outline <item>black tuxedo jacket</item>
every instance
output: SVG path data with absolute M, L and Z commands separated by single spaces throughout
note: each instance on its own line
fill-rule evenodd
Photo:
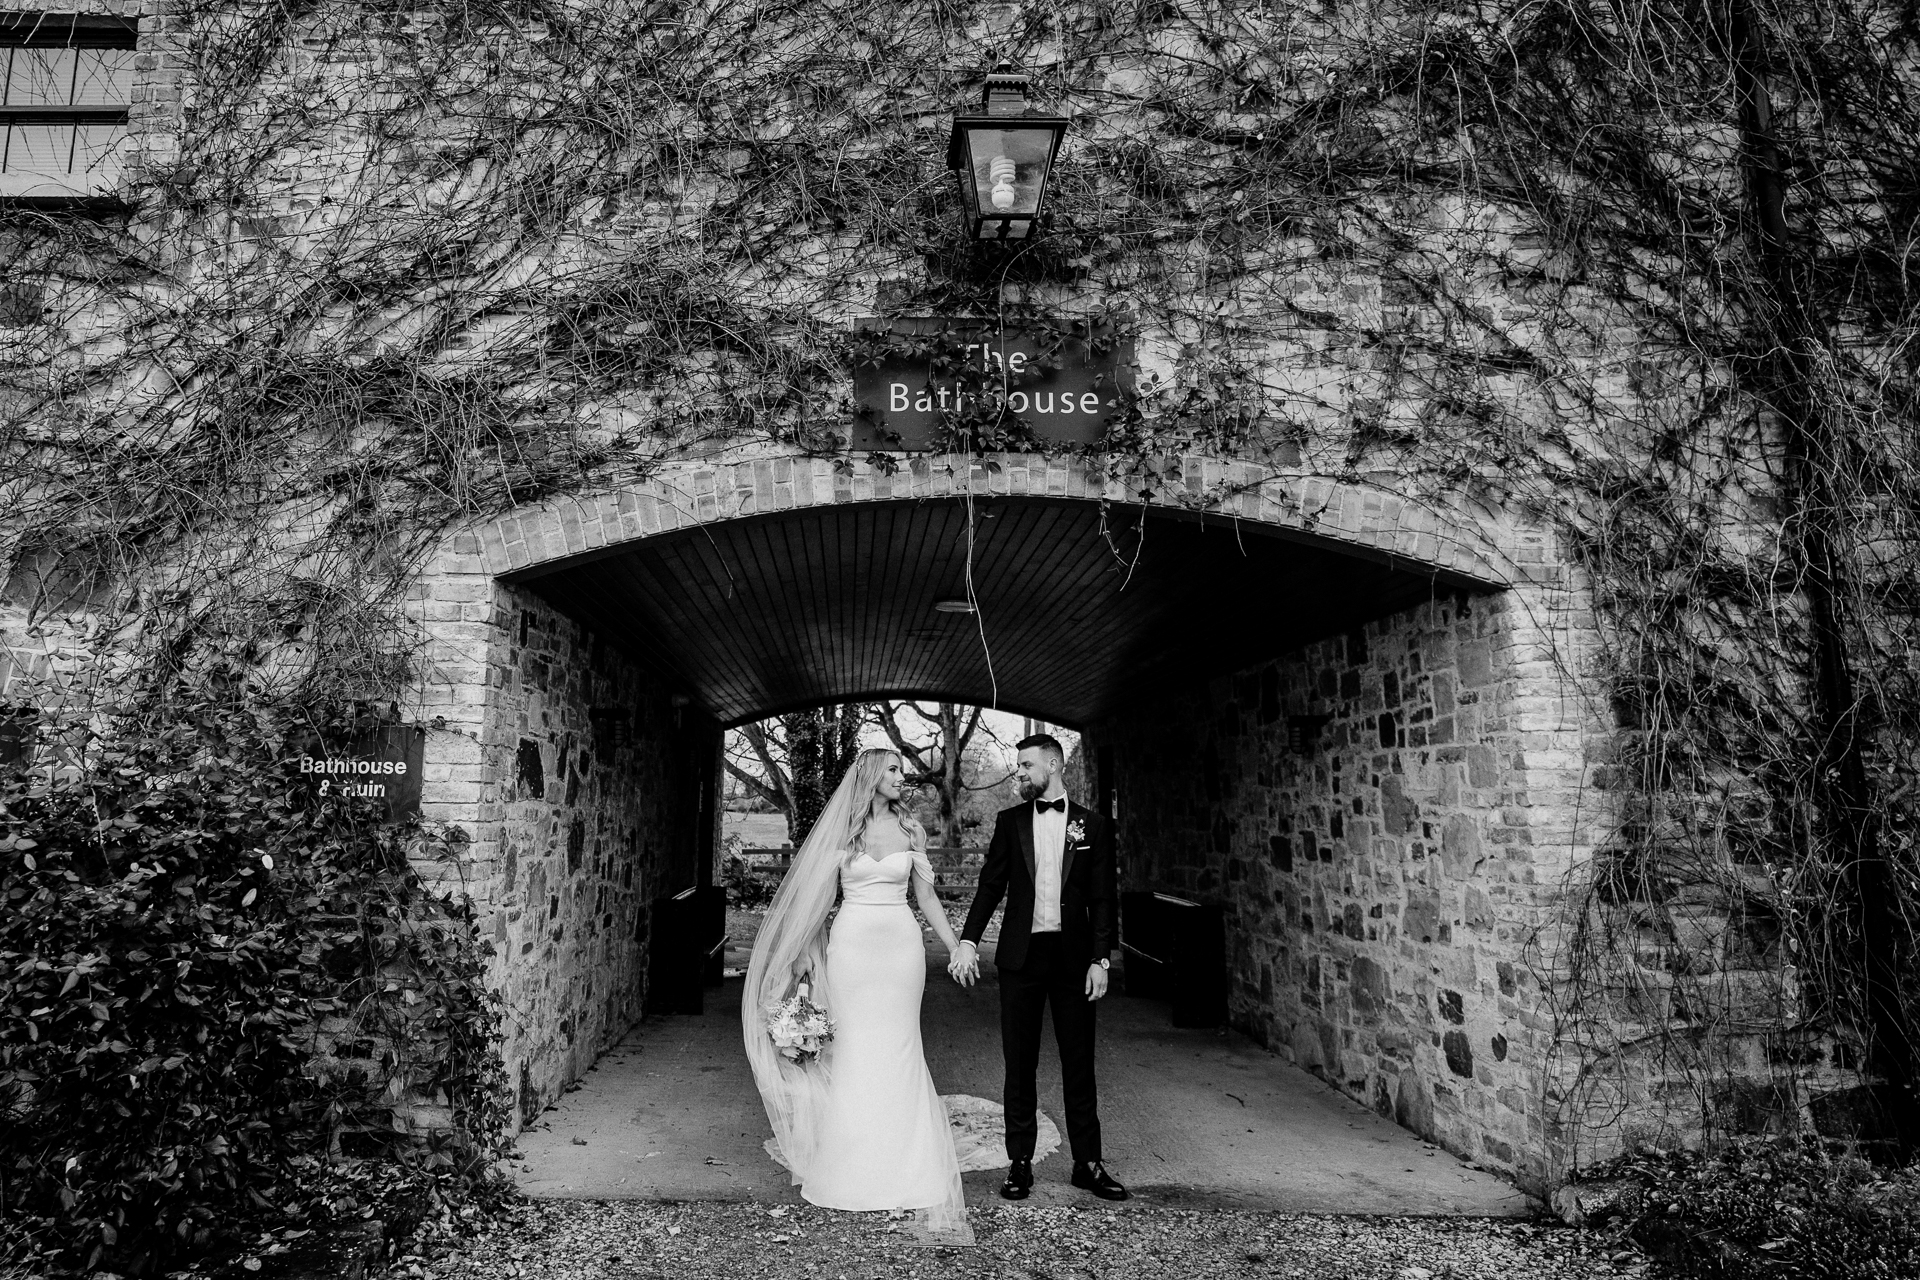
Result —
M 1115 944 L 1117 907 L 1117 861 L 1110 825 L 1096 813 L 1070 801 L 1067 812 L 1068 834 L 1063 851 L 1061 901 L 1061 939 L 1063 958 L 1085 964 L 1109 955 Z M 1034 804 L 1031 800 L 999 812 L 978 885 L 961 937 L 977 946 L 1003 896 L 1007 903 L 995 957 L 997 967 L 1017 971 L 1025 962 L 1031 936 L 1036 890 L 1036 860 L 1033 835 Z M 1076 825 L 1082 834 L 1074 839 Z

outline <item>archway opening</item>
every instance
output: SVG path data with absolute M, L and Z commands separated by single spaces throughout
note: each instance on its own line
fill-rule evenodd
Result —
M 580 797 L 618 815 L 547 819 L 538 797 L 515 791 L 505 809 L 523 837 L 520 885 L 510 852 L 498 889 L 503 984 L 520 1016 L 523 1118 L 531 1120 L 634 1024 L 661 948 L 661 904 L 686 893 L 714 894 L 721 853 L 721 743 L 728 728 L 822 704 L 905 698 L 991 706 L 1081 731 L 1080 797 L 1117 819 L 1124 891 L 1186 898 L 1219 911 L 1228 1021 L 1261 1048 L 1303 1067 L 1386 1121 L 1517 1168 L 1533 1113 L 1507 1080 L 1508 996 L 1518 933 L 1499 919 L 1519 851 L 1487 850 L 1524 787 L 1521 757 L 1507 748 L 1517 687 L 1505 674 L 1520 611 L 1492 575 L 1390 554 L 1383 548 L 1435 543 L 1435 531 L 1400 529 L 1392 502 L 1339 501 L 1343 527 L 1323 535 L 1292 506 L 1267 521 L 1059 494 L 889 496 L 884 488 L 832 490 L 816 476 L 810 504 L 737 489 L 730 518 L 695 485 L 684 510 L 613 495 L 588 519 L 561 508 L 476 537 L 497 620 L 519 618 L 521 636 L 494 635 L 510 666 L 487 696 L 485 742 L 565 759 L 589 721 L 631 725 L 627 743 L 608 740 Z M 620 896 L 593 849 L 631 850 L 633 895 L 601 919 L 631 919 L 631 942 L 603 947 L 583 906 L 564 945 L 565 906 Z M 526 857 L 546 857 L 547 933 L 523 888 Z M 538 844 L 560 839 L 586 825 L 587 873 Z M 543 629 L 562 639 L 530 654 Z

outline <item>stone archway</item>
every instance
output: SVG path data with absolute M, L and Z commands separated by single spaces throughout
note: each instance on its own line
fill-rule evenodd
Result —
M 529 1118 L 637 1018 L 645 983 L 646 903 L 710 874 L 718 729 L 788 707 L 889 692 L 989 701 L 1085 729 L 1103 794 L 1117 804 L 1131 885 L 1212 898 L 1226 908 L 1235 1025 L 1405 1125 L 1525 1177 L 1553 1162 L 1542 1110 L 1548 1046 L 1530 1017 L 1521 935 L 1544 922 L 1548 898 L 1536 887 L 1586 850 L 1570 801 L 1582 785 L 1585 691 L 1563 660 L 1590 627 L 1577 582 L 1546 534 L 1506 517 L 1434 511 L 1382 490 L 1210 459 L 1180 459 L 1156 493 L 1128 492 L 1079 460 L 1000 455 L 903 458 L 898 469 L 777 455 L 678 464 L 632 484 L 552 500 L 451 533 L 414 592 L 429 656 L 420 698 L 439 731 L 430 737 L 424 812 L 472 835 L 459 875 L 484 909 L 510 1019 L 507 1055 Z M 1043 601 L 1074 591 L 1089 634 L 1031 687 L 1001 673 L 1046 664 L 1034 642 L 1034 598 L 1006 593 L 1035 571 L 1030 541 L 1080 544 L 1106 537 L 1076 573 L 1036 588 Z M 986 676 L 951 633 L 933 632 L 917 667 L 900 667 L 931 600 L 953 591 L 951 549 L 965 529 L 984 612 L 995 593 L 1006 663 Z M 1115 531 L 1155 548 L 1110 574 Z M 981 537 L 983 507 L 1005 515 L 1007 536 Z

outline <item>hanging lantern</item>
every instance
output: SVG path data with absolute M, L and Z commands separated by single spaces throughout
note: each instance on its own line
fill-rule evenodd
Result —
M 1030 239 L 1042 210 L 1050 171 L 1069 121 L 1064 117 L 1040 115 L 1031 108 L 1026 94 L 1032 78 L 1003 63 L 987 77 L 980 114 L 955 116 L 947 163 L 959 175 L 970 239 L 1008 241 Z

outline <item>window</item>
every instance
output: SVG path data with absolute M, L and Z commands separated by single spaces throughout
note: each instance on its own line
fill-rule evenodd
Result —
M 110 194 L 119 183 L 134 82 L 136 23 L 130 19 L 30 13 L 0 14 L 0 196 L 69 198 Z

